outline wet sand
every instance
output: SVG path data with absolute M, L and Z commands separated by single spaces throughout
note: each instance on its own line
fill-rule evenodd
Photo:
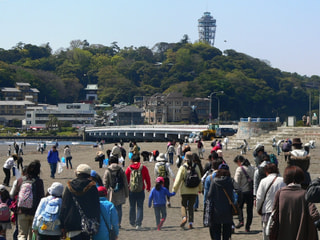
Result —
M 180 193 L 171 199 L 172 208 L 167 208 L 167 219 L 161 231 L 156 231 L 154 212 L 152 208 L 148 208 L 147 204 L 149 193 L 146 191 L 146 199 L 144 203 L 144 217 L 141 230 L 138 231 L 130 226 L 129 221 L 129 204 L 127 200 L 123 207 L 123 214 L 122 227 L 120 231 L 119 239 L 136 239 L 145 240 L 150 239 L 161 240 L 165 239 L 169 240 L 180 239 L 210 239 L 209 229 L 203 227 L 202 223 L 203 211 L 203 196 L 199 194 L 199 200 L 200 204 L 199 209 L 195 214 L 194 227 L 192 230 L 186 229 L 184 230 L 179 227 L 181 219 L 180 206 Z M 42 154 L 36 151 L 36 146 L 27 146 L 24 150 L 23 160 L 24 158 L 24 164 L 29 164 L 32 160 L 37 159 L 41 161 L 41 178 L 44 180 L 45 190 L 55 181 L 61 182 L 65 185 L 67 181 L 74 178 L 74 169 L 64 169 L 60 175 L 56 174 L 56 179 L 50 179 L 50 169 L 46 159 L 47 151 Z M 73 158 L 72 160 L 73 168 L 75 168 L 81 163 L 86 163 L 99 174 L 103 176 L 105 169 L 99 169 L 98 164 L 94 159 L 96 152 L 100 150 L 91 146 L 72 145 L 71 148 Z M 260 217 L 254 209 L 253 222 L 250 233 L 246 233 L 244 228 L 236 229 L 235 234 L 232 235 L 232 239 L 246 239 L 250 240 L 257 239 L 262 239 Z M 320 168 L 319 160 L 320 152 L 320 148 L 311 149 L 311 164 L 309 169 L 312 179 L 318 176 Z M 161 142 L 149 142 L 147 143 L 138 143 L 142 151 L 152 151 L 157 149 L 160 152 L 165 152 L 167 143 Z M 232 177 L 237 166 L 233 163 L 233 158 L 241 152 L 237 149 L 223 150 L 225 159 L 230 167 Z M 0 144 L 0 157 L 3 164 L 7 158 L 7 146 Z M 143 162 L 148 167 L 153 185 L 154 175 L 154 162 Z M 280 172 L 282 174 L 285 167 L 284 156 L 278 157 Z M 211 149 L 210 142 L 204 142 L 205 151 L 204 155 L 206 159 Z M 248 151 L 246 156 L 253 165 L 253 160 L 252 151 Z M 104 153 L 108 149 L 112 148 L 114 144 L 105 144 L 103 149 Z M 13 229 L 7 231 L 7 239 L 12 239 L 12 231 L 15 227 L 13 225 Z M 196 144 L 190 144 L 193 152 L 197 152 L 197 148 Z M 268 153 L 273 153 L 272 146 L 265 146 Z M 59 146 L 60 157 L 63 156 L 63 146 Z M 4 173 L 0 170 L 0 181 L 4 180 Z M 177 168 L 174 164 L 171 169 L 177 174 Z M 123 145 L 128 153 L 128 142 Z M 129 165 L 128 156 L 126 159 L 126 167 Z M 15 177 L 11 177 L 10 184 L 14 181 Z M 170 190 L 172 186 L 172 178 L 171 180 Z M 234 221 L 237 223 L 238 221 L 235 217 Z M 206 160 L 203 160 L 203 165 L 205 164 Z M 246 217 L 245 209 L 244 216 Z

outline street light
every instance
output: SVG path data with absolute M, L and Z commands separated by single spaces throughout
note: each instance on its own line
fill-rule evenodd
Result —
M 212 95 L 216 95 L 218 93 L 224 94 L 224 91 L 220 91 L 216 92 L 213 92 L 208 96 L 210 101 L 209 112 L 210 123 L 212 123 Z M 220 124 L 220 101 L 218 96 L 216 96 L 216 97 L 218 101 L 218 124 Z

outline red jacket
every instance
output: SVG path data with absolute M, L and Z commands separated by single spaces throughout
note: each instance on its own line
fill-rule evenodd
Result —
M 142 173 L 143 183 L 143 189 L 147 189 L 145 190 L 150 191 L 151 187 L 151 181 L 148 169 L 147 167 L 143 165 L 141 172 Z M 134 169 L 139 169 L 139 168 L 141 164 L 140 162 L 136 162 L 130 165 L 129 165 L 125 172 L 127 178 L 128 184 L 129 186 L 130 184 L 131 168 Z

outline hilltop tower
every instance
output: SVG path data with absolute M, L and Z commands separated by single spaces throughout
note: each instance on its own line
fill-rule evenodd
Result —
M 198 18 L 198 23 L 199 41 L 202 42 L 206 42 L 212 46 L 214 46 L 215 37 L 216 27 L 216 20 L 211 16 L 210 12 L 204 12 L 204 14 L 199 20 Z

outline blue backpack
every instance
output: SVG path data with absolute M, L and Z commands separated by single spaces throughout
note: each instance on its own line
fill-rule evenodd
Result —
M 60 198 L 56 198 L 56 197 L 49 200 L 46 205 L 43 209 L 39 214 L 37 218 L 37 223 L 38 229 L 40 233 L 43 231 L 55 231 L 60 230 L 60 223 L 61 223 L 59 218 L 62 201 L 62 199 Z

